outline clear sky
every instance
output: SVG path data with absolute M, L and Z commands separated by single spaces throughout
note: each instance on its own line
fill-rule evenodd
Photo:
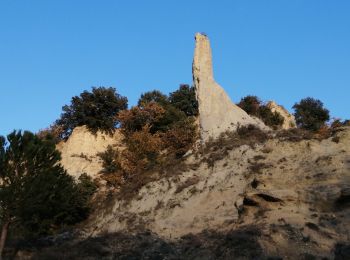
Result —
M 134 104 L 142 92 L 157 89 L 167 93 L 176 89 L 180 83 L 192 83 L 191 66 L 193 56 L 195 32 L 205 32 L 210 37 L 214 56 L 214 75 L 219 84 L 223 86 L 235 102 L 247 94 L 254 94 L 265 100 L 275 100 L 290 110 L 294 103 L 304 97 L 311 96 L 322 100 L 333 116 L 350 119 L 350 0 L 340 0 L 180 0 L 51 0 L 0 0 L 0 135 L 4 135 L 15 129 L 39 130 L 48 126 L 60 116 L 62 105 L 70 103 L 70 98 L 93 86 L 112 86 L 129 98 L 130 104 Z

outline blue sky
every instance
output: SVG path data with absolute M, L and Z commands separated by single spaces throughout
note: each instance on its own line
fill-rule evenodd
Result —
M 215 77 L 236 103 L 243 95 L 254 94 L 265 100 L 274 100 L 291 110 L 292 105 L 303 97 L 310 96 L 321 99 L 334 117 L 350 118 L 349 102 L 350 82 L 350 1 L 310 0 L 240 0 L 146 0 L 108 0 L 100 1 L 82 0 L 38 1 L 0 0 L 0 135 L 4 135 L 15 129 L 39 130 L 48 126 L 60 116 L 62 105 L 70 103 L 70 98 L 93 86 L 115 86 L 119 93 L 128 97 L 131 104 L 135 104 L 140 94 L 148 90 L 157 89 L 167 93 L 176 89 L 180 83 L 192 83 L 191 66 L 193 54 L 195 32 L 204 32 L 209 35 L 213 49 Z

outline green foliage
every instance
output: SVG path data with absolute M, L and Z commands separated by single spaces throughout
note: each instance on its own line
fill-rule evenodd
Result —
M 79 176 L 77 184 L 77 187 L 82 199 L 83 203 L 83 204 L 87 205 L 89 201 L 94 194 L 97 190 L 98 188 L 97 184 L 93 181 L 91 177 L 85 173 L 84 173 Z
M 141 131 L 146 125 L 153 127 L 164 115 L 165 111 L 163 107 L 156 103 L 153 102 L 145 104 L 144 106 L 137 106 L 133 107 L 129 110 L 125 110 L 120 112 L 118 116 L 118 121 L 119 119 L 121 129 L 125 136 L 128 136 L 133 133 L 137 131 Z M 155 132 L 155 130 L 152 131 Z
M 262 102 L 257 96 L 253 96 L 249 95 L 241 99 L 241 100 L 238 105 L 241 108 L 250 115 L 255 116 L 261 119 L 266 125 L 276 129 L 282 125 L 284 121 L 284 118 L 277 112 L 273 112 L 265 105 Z
M 319 100 L 309 97 L 307 97 L 294 105 L 293 108 L 295 111 L 295 117 L 297 125 L 302 128 L 308 130 L 316 131 L 320 129 L 330 119 L 329 112 L 326 108 L 323 107 L 323 103 Z
M 238 104 L 239 107 L 241 108 L 250 115 L 257 116 L 259 115 L 259 108 L 261 105 L 261 100 L 256 96 L 249 95 L 245 97 L 241 99 L 241 100 Z
M 163 106 L 164 110 L 165 110 L 164 114 L 158 121 L 154 122 L 152 129 L 153 132 L 161 131 L 159 132 L 165 132 L 172 128 L 174 124 L 181 121 L 186 120 L 187 117 L 185 113 L 177 108 L 170 104 L 168 104 Z
M 178 158 L 182 156 L 192 147 L 195 142 L 197 138 L 197 133 L 195 124 L 193 118 L 187 118 L 187 119 L 180 121 L 173 125 L 174 126 L 163 135 L 165 144 L 169 152 L 173 154 Z
M 102 161 L 103 170 L 102 173 L 106 173 L 108 174 L 112 173 L 116 173 L 122 170 L 122 167 L 120 161 L 120 154 L 118 150 L 113 149 L 113 147 L 109 145 L 106 150 L 107 151 L 98 154 Z
M 277 112 L 272 112 L 268 107 L 263 105 L 264 106 L 260 106 L 258 110 L 258 116 L 266 125 L 276 129 L 284 123 L 284 118 Z
M 111 133 L 117 124 L 117 120 L 116 116 L 118 112 L 127 108 L 128 99 L 117 93 L 115 88 L 93 87 L 91 92 L 85 91 L 78 96 L 73 97 L 70 105 L 66 105 L 62 108 L 63 112 L 60 119 L 56 121 L 56 125 L 62 128 L 61 138 L 68 138 L 75 127 L 79 126 L 86 125 L 90 131 L 94 133 L 100 130 L 107 133 Z
M 31 236 L 46 234 L 51 233 L 58 228 L 76 223 L 86 218 L 89 211 L 87 194 L 82 191 L 82 187 L 75 183 L 72 177 L 68 175 L 59 163 L 60 155 L 56 149 L 53 140 L 42 139 L 29 132 L 17 132 L 15 131 L 7 136 L 8 143 L 5 142 L 5 138 L 0 137 L 1 144 L 0 153 L 0 176 L 1 180 L 0 189 L 0 216 L 3 223 L 8 222 L 14 223 L 20 226 Z
M 172 105 L 183 112 L 188 116 L 197 116 L 198 114 L 198 104 L 195 93 L 195 88 L 185 84 L 182 84 L 177 91 L 171 93 L 169 97 L 169 100 Z
M 193 145 L 197 137 L 195 121 L 193 116 L 198 114 L 198 105 L 195 97 L 194 88 L 182 84 L 178 90 L 170 94 L 170 98 L 156 90 L 142 94 L 138 102 L 138 106 L 132 107 L 131 109 L 122 111 L 118 114 L 118 119 L 120 123 L 120 128 L 125 137 L 124 142 L 126 149 L 119 152 L 110 147 L 103 153 L 99 155 L 103 162 L 103 173 L 102 177 L 109 183 L 115 183 L 120 184 L 121 175 L 123 175 L 123 179 L 127 179 L 138 174 L 138 173 L 152 169 L 156 166 L 162 164 L 170 158 L 179 158 L 185 154 Z
M 145 92 L 147 93 L 142 94 L 138 102 L 138 106 L 141 107 L 142 107 L 150 103 L 157 103 L 163 106 L 168 104 L 169 102 L 167 95 L 166 95 L 161 92 L 157 90 L 152 90 L 154 91 Z

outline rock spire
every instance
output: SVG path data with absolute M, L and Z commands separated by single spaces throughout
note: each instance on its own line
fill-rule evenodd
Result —
M 227 130 L 235 131 L 239 125 L 255 124 L 261 128 L 267 128 L 260 120 L 251 117 L 244 111 L 233 103 L 222 87 L 215 82 L 213 74 L 212 56 L 210 44 L 208 37 L 203 34 L 197 33 L 195 36 L 195 41 L 196 43 L 193 64 L 193 78 L 196 91 L 196 95 L 199 105 L 199 118 L 201 139 L 203 142 L 207 141 L 210 137 L 215 138 Z

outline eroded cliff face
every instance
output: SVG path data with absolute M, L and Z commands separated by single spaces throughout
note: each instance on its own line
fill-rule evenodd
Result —
M 266 143 L 252 147 L 245 145 L 232 149 L 223 145 L 212 150 L 216 153 L 222 151 L 223 155 L 213 164 L 208 165 L 205 158 L 214 157 L 210 154 L 194 155 L 188 157 L 186 162 L 190 169 L 177 176 L 170 178 L 161 178 L 144 186 L 132 200 L 119 199 L 105 209 L 99 209 L 91 220 L 86 230 L 89 235 L 96 235 L 108 232 L 135 232 L 148 229 L 164 239 L 176 239 L 189 233 L 198 234 L 206 230 L 214 230 L 218 232 L 226 232 L 252 225 L 257 226 L 262 233 L 259 239 L 260 244 L 269 255 L 284 256 L 296 259 L 309 252 L 321 256 L 330 256 L 335 243 L 348 240 L 350 231 L 350 128 L 343 128 L 333 137 L 322 141 L 314 140 L 290 141 L 278 138 L 269 139 Z
M 210 137 L 216 138 L 223 132 L 236 130 L 238 126 L 252 124 L 264 129 L 268 129 L 259 119 L 253 118 L 240 108 L 234 104 L 232 102 L 222 87 L 216 83 L 213 76 L 212 55 L 208 37 L 202 34 L 198 33 L 195 36 L 195 41 L 196 43 L 193 64 L 193 79 L 197 98 L 199 105 L 199 111 L 200 131 L 202 142 L 208 141 Z
M 102 163 L 97 154 L 106 151 L 108 145 L 115 147 L 121 146 L 122 136 L 117 129 L 113 135 L 104 134 L 98 131 L 96 134 L 91 133 L 85 126 L 74 128 L 73 132 L 67 141 L 61 142 L 57 145 L 57 149 L 61 152 L 61 163 L 68 173 L 76 178 L 80 176 L 82 173 L 86 173 L 92 177 L 96 178 L 102 169 Z

